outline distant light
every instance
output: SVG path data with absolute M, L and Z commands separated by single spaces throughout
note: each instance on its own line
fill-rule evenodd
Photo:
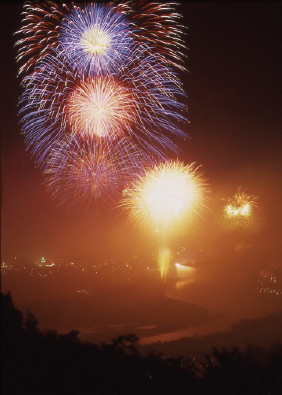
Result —
M 195 269 L 194 267 L 186 266 L 182 265 L 178 263 L 175 263 L 175 266 L 177 270 L 177 276 L 180 277 L 185 277 L 190 276 L 195 274 Z

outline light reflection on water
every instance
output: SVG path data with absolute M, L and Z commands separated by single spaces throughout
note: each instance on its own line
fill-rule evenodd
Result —
M 273 299 L 261 297 L 248 279 L 241 279 L 221 277 L 217 278 L 209 278 L 203 268 L 193 267 L 189 267 L 176 264 L 174 271 L 168 282 L 168 287 L 165 295 L 169 298 L 189 303 L 195 304 L 206 309 L 210 312 L 208 321 L 172 332 L 152 336 L 142 337 L 140 344 L 146 344 L 161 341 L 161 342 L 177 340 L 184 337 L 193 337 L 196 333 L 198 336 L 227 331 L 231 329 L 233 323 L 237 322 L 243 319 L 252 319 L 264 316 L 281 309 L 281 302 L 277 298 Z
M 197 272 L 195 267 L 182 265 L 177 263 L 171 267 L 168 273 L 168 288 L 165 295 L 170 298 L 175 299 L 182 300 L 181 295 L 183 291 L 185 295 L 190 285 L 196 282 L 196 274 Z M 213 319 L 204 325 L 192 326 L 188 328 L 181 329 L 173 332 L 156 335 L 154 336 L 144 337 L 140 339 L 140 344 L 146 344 L 159 341 L 170 341 L 179 339 L 182 337 L 192 336 L 196 333 L 199 333 L 199 327 L 201 328 L 200 330 L 201 334 L 210 333 L 210 328 L 215 318 L 214 316 Z
M 176 340 L 180 339 L 184 337 L 193 337 L 196 333 L 197 336 L 206 335 L 213 333 L 225 331 L 229 329 L 231 324 L 227 321 L 225 317 L 216 315 L 212 317 L 210 321 L 204 324 L 201 324 L 197 326 L 192 326 L 188 328 L 183 329 L 169 333 L 166 333 L 154 336 L 144 337 L 139 340 L 141 345 L 160 341 L 163 342 Z

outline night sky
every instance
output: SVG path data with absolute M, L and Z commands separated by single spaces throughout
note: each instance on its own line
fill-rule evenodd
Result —
M 281 152 L 281 87 L 281 52 L 282 42 L 281 25 L 282 5 L 278 2 L 250 2 L 218 3 L 193 2 L 180 4 L 179 11 L 184 15 L 183 24 L 188 27 L 186 39 L 188 48 L 186 66 L 189 72 L 180 74 L 187 94 L 188 118 L 190 123 L 184 127 L 191 140 L 176 141 L 183 151 L 182 159 L 187 163 L 195 162 L 202 165 L 202 169 L 209 181 L 212 192 L 209 206 L 210 210 L 202 226 L 202 234 L 198 233 L 199 238 L 207 237 L 214 225 L 213 218 L 221 206 L 220 198 L 231 196 L 240 185 L 250 194 L 258 196 L 265 220 L 262 234 L 269 242 L 278 243 L 281 238 L 282 165 Z M 97 218 L 87 219 L 83 216 L 74 216 L 57 207 L 44 190 L 42 183 L 43 179 L 26 149 L 17 114 L 17 101 L 22 91 L 17 73 L 18 69 L 15 59 L 16 53 L 14 32 L 20 28 L 22 6 L 18 4 L 1 5 L 1 116 L 2 228 L 2 261 L 18 254 L 30 254 L 34 260 L 37 256 L 59 254 L 110 254 L 120 256 L 143 249 L 143 243 L 146 239 L 146 248 L 150 248 L 148 237 L 130 227 L 119 213 L 114 220 L 112 214 L 103 213 Z

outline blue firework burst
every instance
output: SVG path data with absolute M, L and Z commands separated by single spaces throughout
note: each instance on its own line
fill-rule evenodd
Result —
M 134 45 L 130 24 L 125 16 L 118 7 L 111 5 L 91 3 L 82 9 L 75 6 L 69 14 L 67 14 L 62 23 L 59 38 L 59 47 L 62 53 L 73 69 L 79 73 L 92 75 L 97 74 L 104 74 L 114 72 L 123 65 L 131 58 Z

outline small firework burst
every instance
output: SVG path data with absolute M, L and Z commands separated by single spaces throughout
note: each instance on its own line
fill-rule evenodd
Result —
M 219 221 L 220 227 L 224 230 L 228 232 L 238 231 L 239 232 L 253 232 L 258 230 L 260 225 L 260 220 L 258 212 L 258 198 L 241 191 L 241 187 L 239 187 L 236 194 L 232 198 L 227 199 L 227 204 L 223 207 L 223 212 Z

